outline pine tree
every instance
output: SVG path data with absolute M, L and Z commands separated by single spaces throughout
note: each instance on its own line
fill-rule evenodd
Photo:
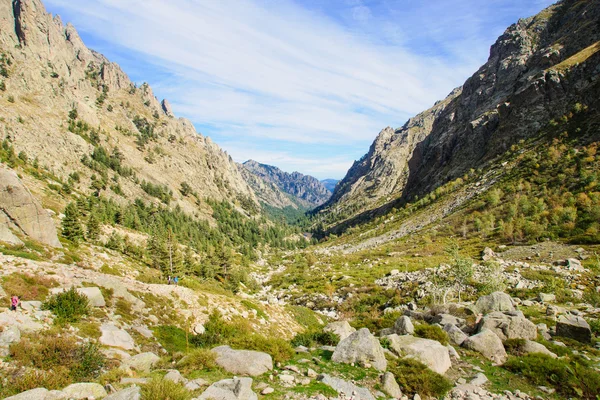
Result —
M 91 213 L 88 220 L 87 225 L 87 236 L 88 240 L 92 241 L 96 241 L 98 239 L 100 232 L 100 224 L 98 220 L 93 213 Z
M 80 213 L 75 203 L 70 202 L 65 209 L 65 216 L 62 221 L 62 236 L 71 241 L 76 243 L 84 239 L 84 232 L 82 226 L 80 222 Z

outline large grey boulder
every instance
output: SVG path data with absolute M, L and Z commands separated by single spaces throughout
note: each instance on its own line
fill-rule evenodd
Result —
M 405 335 L 401 336 L 394 334 L 385 337 L 390 341 L 390 349 L 399 356 L 407 356 L 416 359 L 424 364 L 434 371 L 443 374 L 452 366 L 449 352 L 447 348 L 438 342 L 434 340 L 419 338 L 409 335 Z
M 127 350 L 131 350 L 135 348 L 135 343 L 133 339 L 128 332 L 110 323 L 105 323 L 107 324 L 102 324 L 100 328 L 101 332 L 101 336 L 99 340 L 101 344 L 112 347 L 116 347 L 121 348 Z
M 478 329 L 480 331 L 486 329 L 493 331 L 503 341 L 509 339 L 535 339 L 537 336 L 537 329 L 534 323 L 533 323 L 521 315 L 510 315 L 506 313 L 498 312 L 493 312 L 483 317 L 479 324 Z
M 571 338 L 584 343 L 591 343 L 592 335 L 590 326 L 585 319 L 579 316 L 569 314 L 559 316 L 556 326 L 556 335 L 564 337 Z
M 216 354 L 216 363 L 228 372 L 241 375 L 257 376 L 273 369 L 273 362 L 271 357 L 269 354 L 261 352 L 245 350 L 236 350 L 232 349 L 228 346 L 220 346 L 212 349 L 211 351 Z
M 205 390 L 198 398 L 198 400 L 257 400 L 258 396 L 252 390 L 252 378 L 243 377 L 241 378 L 234 377 L 233 379 L 225 379 L 214 383 Z
M 383 349 L 380 344 L 378 339 L 373 336 L 367 328 L 362 328 L 349 336 L 337 345 L 333 354 L 331 360 L 335 362 L 349 364 L 354 363 L 363 365 L 368 364 L 381 371 L 385 371 L 387 366 L 387 361 L 385 357 Z
M 128 388 L 121 390 L 110 395 L 104 398 L 104 400 L 141 400 L 141 390 L 139 386 L 133 385 Z
M 395 399 L 400 399 L 403 395 L 401 390 L 394 376 L 391 372 L 387 372 L 382 375 L 381 380 L 381 386 L 383 391 L 390 396 Z
M 145 352 L 133 356 L 125 360 L 122 364 L 123 367 L 128 367 L 137 371 L 146 373 L 151 371 L 154 366 L 160 359 L 160 357 L 153 353 L 149 352 Z
M 539 353 L 547 355 L 553 358 L 559 357 L 554 353 L 549 350 L 543 345 L 539 343 L 535 342 L 531 340 L 526 340 L 524 344 L 520 348 L 521 351 L 526 354 Z
M 92 307 L 105 307 L 106 305 L 105 300 L 101 291 L 99 287 L 82 287 L 75 290 L 80 294 L 85 295 L 88 299 L 89 305 Z
M 479 333 L 468 338 L 463 342 L 462 346 L 480 353 L 486 358 L 497 364 L 503 364 L 507 359 L 507 355 L 501 340 L 495 333 L 488 329 L 484 329 Z
M 466 334 L 460 329 L 456 326 L 452 324 L 448 324 L 444 325 L 443 330 L 447 333 L 450 340 L 453 344 L 460 346 L 468 336 L 467 334 Z
M 475 305 L 476 309 L 478 313 L 485 314 L 496 311 L 504 312 L 507 311 L 513 311 L 515 310 L 513 302 L 510 296 L 503 292 L 495 292 L 489 295 L 480 297 L 477 301 Z
M 403 315 L 396 320 L 393 327 L 393 333 L 400 335 L 410 335 L 414 334 L 414 326 L 409 316 Z
M 357 330 L 349 324 L 348 321 L 335 321 L 337 322 L 332 322 L 326 325 L 324 329 L 325 332 L 331 332 L 339 336 L 341 341 L 346 338 Z
M 11 239 L 7 232 L 11 231 L 25 235 L 35 240 L 53 247 L 61 248 L 62 246 L 58 238 L 56 228 L 48 213 L 34 197 L 20 180 L 15 172 L 4 165 L 0 163 L 0 223 L 3 227 L 0 231 L 5 239 Z
M 333 377 L 327 374 L 322 374 L 317 377 L 317 381 L 318 380 L 334 389 L 340 394 L 344 394 L 348 398 L 352 398 L 356 400 L 375 400 L 375 398 L 370 392 L 367 388 L 360 387 L 352 383 L 339 378 Z
M 40 400 L 59 399 L 56 397 L 49 397 L 53 395 L 51 395 L 50 391 L 44 388 L 36 388 L 20 393 L 16 395 L 5 398 L 5 400 Z
M 106 397 L 107 393 L 103 386 L 97 383 L 76 383 L 66 387 L 61 391 L 70 399 L 76 399 L 76 400 L 92 398 L 98 399 Z

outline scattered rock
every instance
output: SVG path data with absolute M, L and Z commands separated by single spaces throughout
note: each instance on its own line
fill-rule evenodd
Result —
M 385 357 L 383 349 L 377 339 L 371 334 L 367 328 L 362 328 L 349 336 L 338 344 L 332 356 L 331 360 L 335 362 L 350 364 L 355 363 L 363 365 L 368 363 L 380 371 L 385 371 L 387 366 L 387 361 Z
M 554 294 L 539 293 L 538 298 L 539 301 L 543 303 L 554 302 L 556 301 L 556 295 Z
M 574 339 L 584 343 L 590 343 L 592 337 L 591 328 L 585 319 L 579 316 L 571 315 L 561 315 L 557 322 L 555 335 Z
M 498 311 L 502 312 L 515 310 L 512 299 L 508 294 L 501 292 L 495 292 L 489 295 L 480 297 L 476 302 L 475 307 L 479 313 L 486 314 L 490 312 Z
M 172 370 L 168 370 L 167 374 L 165 374 L 164 379 L 172 381 L 176 383 L 184 383 L 188 380 L 187 379 L 183 377 L 179 371 L 174 369 L 170 369 Z
M 484 317 L 480 322 L 478 328 L 479 331 L 486 329 L 493 331 L 503 341 L 509 339 L 535 339 L 537 336 L 537 328 L 533 323 L 521 315 L 511 315 L 507 313 L 497 312 L 492 312 Z
M 526 340 L 524 344 L 520 347 L 520 350 L 526 354 L 535 353 L 541 353 L 549 356 L 553 358 L 557 358 L 558 356 L 554 353 L 549 350 L 543 345 L 539 343 L 535 342 L 531 340 Z
M 5 400 L 45 400 L 48 398 L 49 392 L 46 388 L 36 388 L 20 393 L 16 395 L 5 398 Z
M 232 349 L 228 346 L 221 346 L 211 349 L 217 356 L 216 363 L 230 373 L 242 375 L 257 376 L 273 369 L 273 362 L 270 354 L 255 351 L 241 350 L 236 350 Z
M 99 287 L 83 287 L 81 288 L 77 288 L 76 291 L 81 294 L 87 296 L 90 307 L 105 307 L 106 305 L 105 300 L 101 291 Z
M 108 346 L 121 348 L 127 350 L 131 350 L 135 348 L 135 343 L 132 337 L 124 330 L 119 328 L 113 324 L 109 323 L 105 323 L 107 324 L 102 324 L 100 328 L 101 332 L 100 343 Z
M 95 383 L 76 383 L 66 387 L 61 391 L 70 399 L 84 399 L 93 398 L 98 399 L 106 397 L 107 393 L 103 386 L 99 384 Z
M 488 382 L 488 378 L 484 374 L 480 372 L 481 373 L 477 373 L 475 377 L 471 380 L 470 384 L 476 386 L 481 386 Z
M 414 326 L 411 321 L 410 317 L 403 315 L 396 320 L 393 329 L 393 333 L 400 335 L 410 335 L 414 334 Z
M 446 324 L 443 329 L 448 335 L 451 342 L 459 346 L 464 342 L 468 336 L 467 334 L 466 334 L 456 326 L 452 324 Z
M 394 376 L 391 372 L 387 372 L 382 375 L 381 380 L 382 390 L 387 394 L 392 397 L 397 399 L 402 397 L 402 392 Z
M 108 396 L 103 399 L 105 400 L 141 400 L 141 390 L 139 386 L 134 385 L 128 388 L 119 391 Z
M 323 383 L 331 387 L 335 390 L 340 394 L 344 394 L 348 398 L 352 398 L 356 400 L 375 400 L 375 398 L 370 392 L 367 388 L 357 386 L 352 383 L 339 378 L 333 377 L 327 374 L 320 374 L 317 379 Z
M 198 400 L 257 400 L 258 396 L 252 390 L 252 378 L 245 377 L 241 378 L 234 377 L 233 379 L 225 379 L 214 383 L 205 390 L 198 398 Z
M 324 329 L 325 332 L 331 332 L 337 334 L 342 341 L 349 336 L 357 330 L 351 326 L 347 321 L 335 321 L 337 322 L 332 322 L 326 325 Z
M 137 371 L 147 373 L 151 371 L 154 366 L 160 359 L 160 357 L 153 353 L 149 352 L 144 352 L 131 357 L 123 362 L 122 366 L 128 367 Z
M 484 329 L 479 333 L 468 338 L 463 342 L 462 346 L 480 353 L 486 358 L 498 364 L 502 364 L 507 360 L 507 355 L 501 340 L 495 333 L 488 329 Z
M 399 336 L 394 334 L 385 337 L 390 341 L 390 347 L 398 356 L 407 356 L 415 358 L 427 366 L 434 371 L 443 374 L 452 366 L 449 353 L 447 348 L 438 342 L 434 340 L 419 338 L 408 335 Z

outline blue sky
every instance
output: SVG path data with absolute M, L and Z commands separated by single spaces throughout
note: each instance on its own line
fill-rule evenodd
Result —
M 443 98 L 455 87 L 459 86 L 487 60 L 490 46 L 505 29 L 520 18 L 531 16 L 553 2 L 549 0 L 295 0 L 44 0 L 48 10 L 75 25 L 86 44 L 119 64 L 135 83 L 149 82 L 159 99 L 168 98 L 176 114 L 191 119 L 200 133 L 210 137 L 240 162 L 251 158 L 290 171 L 298 171 L 321 178 L 342 178 L 354 160 L 362 156 L 382 128 L 402 126 L 407 119 Z

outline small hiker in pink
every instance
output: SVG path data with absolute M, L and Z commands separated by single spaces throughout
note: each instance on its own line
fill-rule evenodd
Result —
M 12 296 L 11 301 L 11 309 L 12 311 L 16 311 L 18 306 L 20 302 L 18 296 Z

